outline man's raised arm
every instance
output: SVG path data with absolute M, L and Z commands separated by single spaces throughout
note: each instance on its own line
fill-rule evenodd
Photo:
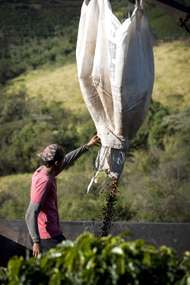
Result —
M 100 140 L 98 136 L 96 135 L 92 137 L 88 143 L 72 151 L 65 155 L 61 169 L 61 171 L 66 168 L 67 168 L 72 165 L 72 163 L 80 157 L 83 153 L 87 152 L 89 148 L 100 143 Z

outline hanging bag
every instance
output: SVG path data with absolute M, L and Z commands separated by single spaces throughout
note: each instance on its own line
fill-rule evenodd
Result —
M 122 23 L 117 18 L 112 11 L 109 0 L 91 0 L 85 16 L 80 22 L 77 49 L 77 62 L 79 79 L 81 90 L 89 111 L 95 124 L 98 134 L 101 139 L 102 145 L 97 158 L 96 166 L 99 171 L 104 170 L 112 177 L 119 178 L 125 161 L 127 148 L 129 142 L 135 135 L 142 124 L 148 109 L 152 92 L 154 79 L 154 65 L 152 43 L 152 39 L 147 20 L 143 13 L 142 1 L 137 1 L 133 14 Z M 96 7 L 92 16 L 90 7 Z M 86 22 L 82 24 L 82 21 Z

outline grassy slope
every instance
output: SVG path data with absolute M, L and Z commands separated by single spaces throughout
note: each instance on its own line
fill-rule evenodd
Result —
M 188 74 L 189 73 L 190 55 L 190 48 L 189 50 L 190 40 L 181 41 L 177 40 L 170 42 L 160 43 L 154 48 L 155 58 L 155 71 L 156 75 L 153 96 L 155 100 L 159 101 L 165 105 L 183 107 L 187 105 L 190 99 L 190 86 Z M 40 96 L 48 100 L 52 100 L 63 101 L 66 108 L 70 111 L 78 113 L 86 112 L 86 108 L 81 95 L 77 78 L 76 69 L 76 64 L 69 64 L 62 67 L 48 67 L 28 72 L 9 82 L 9 83 L 6 87 L 6 92 L 13 92 L 17 89 L 25 87 L 29 96 Z
M 49 67 L 39 69 L 35 71 L 27 72 L 26 74 L 22 75 L 9 83 L 6 87 L 6 92 L 13 92 L 20 88 L 25 88 L 29 96 L 39 96 L 46 99 L 46 100 L 63 101 L 66 109 L 72 112 L 80 113 L 87 112 L 81 95 L 80 94 L 79 86 L 76 73 L 76 68 L 75 64 L 70 64 L 62 67 L 53 68 Z
M 190 65 L 190 51 L 189 47 L 190 45 L 190 41 L 176 41 L 159 44 L 155 49 L 155 61 L 156 75 L 153 95 L 155 99 L 166 105 L 182 108 L 189 105 L 190 97 L 190 83 L 188 75 L 190 71 L 189 63 Z

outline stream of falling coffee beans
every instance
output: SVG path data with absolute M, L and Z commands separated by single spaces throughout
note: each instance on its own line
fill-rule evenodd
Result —
M 113 218 L 114 214 L 115 206 L 117 201 L 118 187 L 118 180 L 114 179 L 112 179 L 112 182 L 110 186 L 111 189 L 108 189 L 107 193 L 106 194 L 106 204 L 104 208 L 103 209 L 103 221 L 101 229 L 101 236 L 107 236 L 110 232 Z

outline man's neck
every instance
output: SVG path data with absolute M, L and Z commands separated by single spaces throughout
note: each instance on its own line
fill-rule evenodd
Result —
M 55 172 L 53 167 L 50 167 L 44 166 L 48 175 L 51 176 L 55 176 Z

